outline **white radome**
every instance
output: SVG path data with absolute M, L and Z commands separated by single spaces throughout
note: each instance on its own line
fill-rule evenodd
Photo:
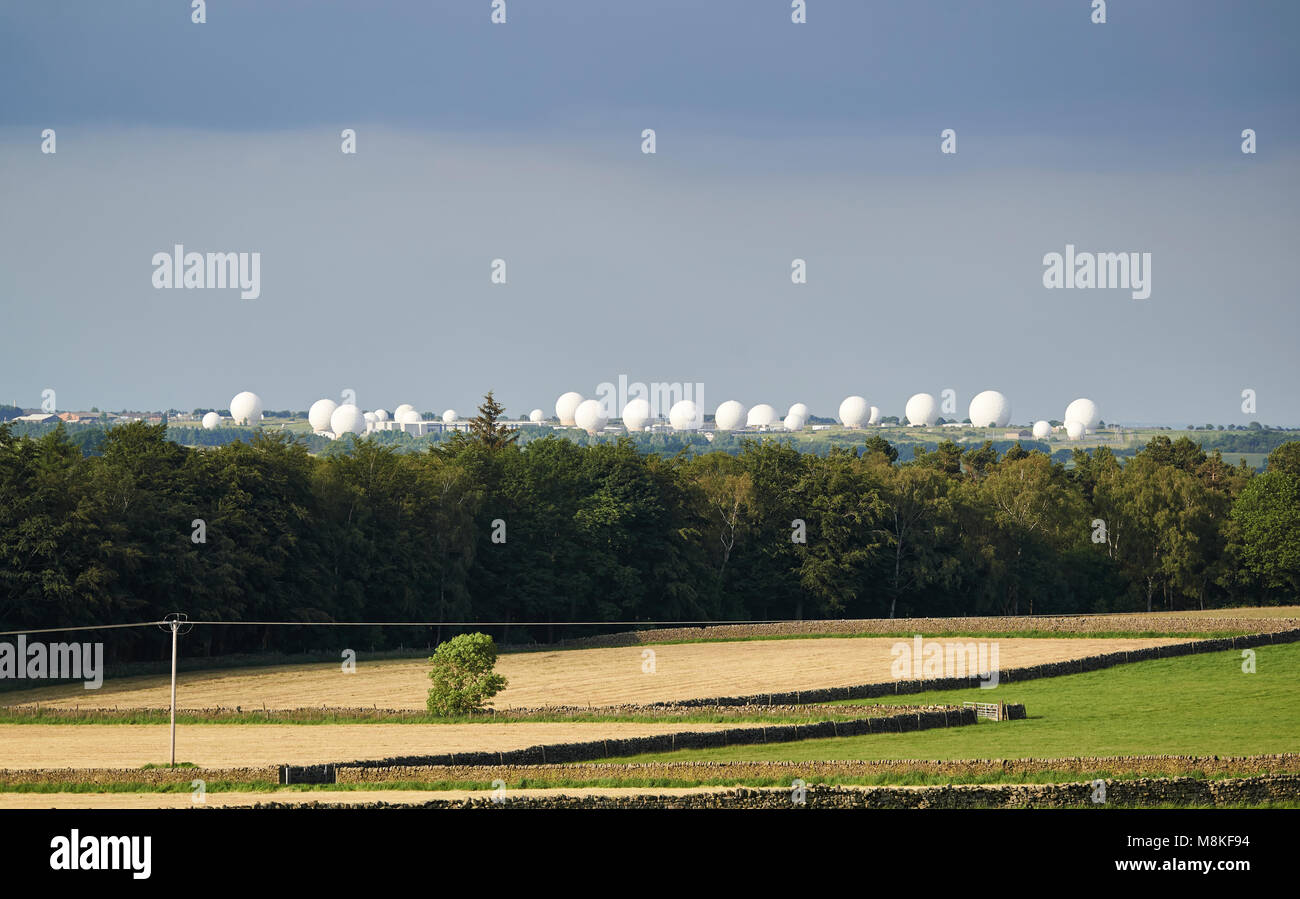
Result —
M 637 398 L 627 402 L 622 411 L 621 418 L 624 426 L 629 433 L 644 430 L 651 417 L 651 409 L 648 401 L 643 398 Z
M 358 407 L 352 404 L 345 404 L 338 407 L 331 416 L 329 429 L 335 434 L 336 438 L 340 438 L 346 433 L 360 435 L 367 429 L 364 415 Z
M 1084 436 L 1086 428 L 1082 422 L 1075 420 L 1070 420 L 1065 423 L 1065 427 L 1067 435 L 1070 440 L 1077 440 Z
M 202 419 L 202 424 L 203 428 L 210 430 L 216 429 L 221 424 L 221 417 L 219 413 L 212 411 L 205 414 Z
M 783 427 L 788 431 L 801 431 L 806 422 L 805 418 L 790 412 L 783 421 Z
M 862 396 L 853 395 L 844 399 L 840 405 L 838 410 L 841 423 L 848 428 L 860 428 L 869 423 L 873 407 L 870 406 Z
M 1011 406 L 1006 397 L 998 391 L 986 390 L 976 395 L 971 401 L 968 414 L 973 427 L 989 428 L 1007 426 L 1011 418 Z
M 1051 424 L 1046 420 L 1038 420 L 1033 424 L 1032 433 L 1034 437 L 1040 439 L 1048 437 L 1051 431 Z
M 909 398 L 905 408 L 905 415 L 911 425 L 929 427 L 936 424 L 938 417 L 938 405 L 934 396 L 927 393 L 918 393 Z
M 1086 430 L 1090 431 L 1096 428 L 1100 420 L 1099 408 L 1092 400 L 1085 398 L 1079 398 L 1070 403 L 1067 407 L 1063 420 L 1064 422 L 1076 421 L 1082 424 Z
M 539 423 L 543 421 L 545 417 L 545 414 L 543 410 L 539 408 L 534 408 L 529 414 L 529 421 L 535 423 Z
M 389 416 L 388 412 L 381 408 L 381 409 L 374 410 L 375 420 L 381 422 L 388 420 Z
M 747 418 L 747 425 L 751 427 L 770 427 L 777 419 L 776 410 L 769 404 L 759 404 L 749 410 Z
M 561 425 L 572 427 L 575 423 L 575 411 L 584 400 L 581 394 L 570 391 L 560 396 L 557 400 L 555 406 L 555 411 Z
M 245 390 L 232 398 L 230 405 L 231 416 L 236 425 L 256 426 L 260 424 L 262 418 L 263 406 L 261 398 L 254 393 Z
M 738 401 L 730 400 L 719 405 L 715 412 L 715 429 L 721 431 L 732 431 L 744 426 L 747 416 L 747 408 Z
M 365 421 L 368 425 L 374 423 L 378 420 L 374 412 L 370 411 L 366 411 L 363 416 Z
M 414 410 L 414 407 L 410 404 L 403 403 L 396 407 L 393 413 L 394 420 L 398 420 L 398 417 L 404 412 Z
M 329 398 L 323 398 L 313 403 L 308 412 L 308 418 L 313 431 L 320 432 L 329 430 L 331 417 L 339 405 Z
M 445 423 L 453 423 L 459 420 L 458 413 L 453 409 L 447 409 L 442 414 L 442 421 Z
M 787 415 L 796 415 L 806 421 L 810 416 L 810 411 L 808 406 L 803 403 L 796 403 L 789 408 Z
M 608 421 L 601 402 L 595 399 L 588 399 L 579 404 L 574 411 L 574 423 L 590 435 L 595 435 L 603 431 Z
M 394 420 L 399 423 L 406 424 L 415 424 L 420 423 L 423 419 L 421 414 L 411 406 L 404 409 L 399 408 L 394 415 Z
M 681 400 L 672 406 L 669 412 L 669 420 L 673 429 L 678 431 L 691 430 L 698 428 L 700 424 L 700 413 L 696 403 L 691 400 Z
M 882 416 L 881 410 L 874 405 L 870 407 L 870 415 L 868 420 L 868 424 L 875 425 L 879 424 Z

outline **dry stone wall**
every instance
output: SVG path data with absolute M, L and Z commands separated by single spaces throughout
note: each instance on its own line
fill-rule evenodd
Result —
M 1300 775 L 1282 775 L 1209 781 L 1189 778 L 1106 780 L 1106 802 L 1100 805 L 1093 803 L 1093 783 L 1010 785 L 947 785 L 928 787 L 807 787 L 799 804 L 789 788 L 743 789 L 677 795 L 513 797 L 431 801 L 414 806 L 426 809 L 653 809 L 668 808 L 693 809 L 902 809 L 1047 808 L 1070 807 L 1216 806 L 1236 804 L 1289 803 L 1300 801 Z M 379 802 L 365 805 L 371 808 L 409 808 L 413 806 Z M 291 808 L 291 804 L 272 802 L 250 806 L 254 808 Z M 314 808 L 338 808 L 344 805 L 321 803 Z
M 58 768 L 36 769 L 0 769 L 0 787 L 9 788 L 27 785 L 50 784 L 111 786 L 125 784 L 141 784 L 153 787 L 190 783 L 195 779 L 247 783 L 276 783 L 281 776 L 281 766 L 263 766 L 214 769 L 200 768 Z
M 283 766 L 280 783 L 334 783 L 337 767 L 378 768 L 429 766 L 540 765 L 561 762 L 575 762 L 659 752 L 796 741 L 832 737 L 844 737 L 915 731 L 933 728 L 972 725 L 977 723 L 975 709 L 939 708 L 843 721 L 826 721 L 808 724 L 740 727 L 708 732 L 683 732 L 641 737 L 543 745 L 513 751 L 457 753 L 432 756 L 402 757 L 314 766 Z M 1024 716 L 1023 706 L 1008 705 L 1020 717 Z
M 337 767 L 337 783 L 381 783 L 404 782 L 489 784 L 499 778 L 511 786 L 523 782 L 608 781 L 720 784 L 807 781 L 895 776 L 920 776 L 962 778 L 985 776 L 1032 776 L 1050 772 L 1083 775 L 1203 776 L 1208 777 L 1300 774 L 1300 753 L 1234 757 L 1175 756 L 1171 755 L 1026 759 L 702 762 L 658 762 L 623 764 L 557 764 L 541 765 Z

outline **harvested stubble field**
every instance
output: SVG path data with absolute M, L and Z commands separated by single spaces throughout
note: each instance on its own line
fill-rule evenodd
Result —
M 643 672 L 643 649 L 639 646 L 530 652 L 501 655 L 496 669 L 511 683 L 493 702 L 496 708 L 629 704 L 814 689 L 891 681 L 892 649 L 899 637 L 827 637 L 804 639 L 669 644 L 654 647 L 654 674 Z M 359 657 L 355 674 L 344 674 L 338 664 L 313 664 L 185 673 L 179 680 L 177 703 L 180 708 L 292 709 L 313 707 L 423 709 L 428 686 L 426 659 L 367 662 Z M 0 698 L 3 705 L 31 705 L 59 708 L 162 708 L 169 703 L 169 679 L 152 676 L 107 680 L 99 691 L 63 686 L 11 692 Z M 998 638 L 998 666 L 1003 670 L 1184 641 L 1176 637 L 1102 639 L 1078 638 Z
M 649 645 L 707 641 L 754 640 L 841 635 L 845 636 L 898 635 L 996 634 L 1010 636 L 1023 632 L 1035 637 L 1058 635 L 1069 638 L 1104 638 L 1177 634 L 1206 635 L 1237 635 L 1300 629 L 1300 606 L 1244 609 L 1060 616 L 1049 616 L 809 620 L 756 624 L 713 625 L 694 627 L 672 627 L 617 633 L 567 641 L 564 646 L 578 648 Z
M 1147 613 L 1133 613 L 1169 618 L 1259 618 L 1300 620 L 1300 605 L 1290 605 L 1288 606 L 1258 607 L 1157 612 Z
M 178 760 L 213 768 L 293 763 L 303 765 L 328 763 L 343 760 L 482 751 L 503 751 L 528 748 L 535 745 L 648 736 L 689 730 L 698 732 L 721 730 L 737 726 L 729 723 L 655 724 L 625 723 L 549 723 L 519 722 L 504 724 L 382 724 L 360 725 L 235 725 L 178 727 Z M 103 767 L 134 767 L 166 761 L 169 747 L 169 728 L 165 725 L 0 725 L 0 768 Z

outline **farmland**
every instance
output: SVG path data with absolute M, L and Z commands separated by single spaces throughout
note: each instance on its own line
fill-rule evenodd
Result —
M 267 722 L 189 717 L 178 729 L 178 759 L 195 767 L 170 771 L 148 767 L 165 760 L 166 724 L 107 723 L 92 716 L 92 705 L 124 713 L 166 706 L 166 680 L 150 676 L 107 681 L 100 691 L 53 687 L 5 694 L 7 707 L 31 709 L 34 702 L 65 723 L 24 723 L 15 712 L 0 729 L 0 807 L 164 807 L 188 804 L 191 775 L 209 782 L 212 805 L 245 805 L 267 801 L 413 804 L 486 795 L 499 780 L 516 796 L 550 802 L 559 795 L 641 803 L 646 795 L 704 797 L 733 786 L 776 788 L 794 778 L 846 788 L 1035 783 L 1068 785 L 1095 775 L 1125 780 L 1146 777 L 1158 795 L 1169 774 L 1202 778 L 1297 776 L 1300 739 L 1300 642 L 1257 646 L 1254 673 L 1245 673 L 1240 650 L 1147 659 L 1091 671 L 1003 683 L 992 689 L 941 690 L 804 706 L 724 710 L 671 706 L 648 718 L 645 704 L 891 681 L 891 649 L 903 635 L 879 636 L 881 630 L 953 632 L 951 619 L 901 622 L 822 622 L 821 635 L 756 632 L 737 640 L 727 627 L 692 632 L 694 638 L 653 643 L 653 631 L 630 636 L 629 645 L 507 653 L 497 667 L 512 683 L 494 702 L 498 709 L 532 709 L 498 721 L 335 723 L 308 715 L 311 726 L 274 715 L 371 706 L 419 716 L 428 662 L 408 659 L 359 660 L 354 676 L 329 663 L 183 672 L 177 701 L 182 709 L 266 709 Z M 969 701 L 1023 704 L 1029 715 L 1019 720 L 817 739 L 771 740 L 601 758 L 578 764 L 524 764 L 351 768 L 357 760 L 518 753 L 532 747 L 694 734 L 701 740 L 735 726 L 837 720 L 907 708 L 956 708 Z M 1204 635 L 1293 629 L 1294 607 L 1195 614 L 1108 616 L 1086 619 L 999 619 L 999 631 L 1039 635 L 968 638 L 999 643 L 1002 671 L 1186 642 Z M 342 765 L 328 784 L 276 786 L 276 766 Z M 906 803 L 901 794 L 872 793 L 870 800 L 827 794 L 833 802 Z M 970 759 L 1038 759 L 1021 770 Z M 978 801 L 1034 802 L 1033 795 L 1016 793 Z M 1239 756 L 1226 767 L 1194 760 Z M 972 632 L 988 634 L 990 624 L 972 620 Z M 644 668 L 648 646 L 654 650 L 653 669 Z
M 989 724 L 953 730 L 812 741 L 796 744 L 736 747 L 635 757 L 626 762 L 849 759 L 981 759 L 1168 754 L 1191 755 L 1239 755 L 1292 752 L 1300 747 L 1300 643 L 1258 649 L 1256 674 L 1243 674 L 1241 653 L 1227 652 L 1141 662 L 1115 668 L 1001 686 L 993 691 L 1004 701 L 1025 703 L 1030 717 L 1004 726 Z M 907 697 L 908 702 L 942 703 L 984 698 L 976 691 L 930 692 Z
M 582 649 L 503 654 L 496 669 L 508 678 L 510 685 L 493 700 L 496 708 L 605 705 L 658 702 L 891 681 L 891 649 L 901 638 L 825 638 L 668 644 L 654 647 L 653 672 L 645 671 L 647 659 L 639 647 Z M 178 708 L 292 709 L 317 706 L 422 709 L 427 688 L 427 659 L 358 662 L 355 674 L 344 674 L 339 664 L 315 664 L 186 673 L 178 689 Z M 95 692 L 76 687 L 49 687 L 0 695 L 4 706 L 37 703 L 46 708 L 165 708 L 169 702 L 169 680 L 165 677 L 139 677 L 107 682 Z M 999 661 L 1002 668 L 1024 667 L 1110 651 L 1132 650 L 1178 642 L 1178 636 L 1123 639 L 999 639 Z

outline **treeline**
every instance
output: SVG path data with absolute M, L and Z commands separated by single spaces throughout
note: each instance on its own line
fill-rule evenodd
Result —
M 85 456 L 63 428 L 30 439 L 0 425 L 0 630 L 150 621 L 178 609 L 202 620 L 551 622 L 550 626 L 495 631 L 506 640 L 548 639 L 593 632 L 564 622 L 1071 613 L 1293 602 L 1300 577 L 1300 442 L 1276 448 L 1264 474 L 1226 462 L 1187 439 L 1158 438 L 1123 464 L 1106 449 L 1076 452 L 1072 469 L 1015 445 L 1002 454 L 991 444 L 966 450 L 948 442 L 906 461 L 881 437 L 818 457 L 774 440 L 746 440 L 739 452 L 643 453 L 627 439 L 584 446 L 552 435 L 517 446 L 497 431 L 454 437 L 419 453 L 404 453 L 373 440 L 350 441 L 317 458 L 286 434 L 256 433 L 251 440 L 204 450 L 169 442 L 165 426 L 132 423 L 104 431 L 97 455 Z M 333 628 L 199 628 L 186 655 L 269 649 L 292 651 L 338 644 Z M 373 629 L 346 638 L 377 649 L 450 636 L 451 629 Z M 158 636 L 118 632 L 113 641 L 118 660 L 157 652 Z
M 755 436 L 743 433 L 657 432 L 628 434 L 627 438 L 641 452 L 672 456 L 687 450 L 693 453 L 722 452 L 738 455 Z M 1263 430 L 1247 431 L 1196 433 L 1195 442 L 1208 452 L 1264 454 L 1296 438 L 1295 432 Z M 227 425 L 211 431 L 196 425 L 167 422 L 166 439 L 189 447 L 221 447 L 238 441 L 249 442 L 264 429 Z M 838 449 L 851 449 L 862 446 L 862 436 L 849 431 L 823 435 L 764 434 L 762 440 L 786 442 L 806 454 L 826 456 Z M 451 430 L 416 436 L 397 430 L 372 432 L 366 438 L 404 453 L 421 453 L 454 438 Z M 556 435 L 583 446 L 610 440 L 610 436 L 590 437 L 574 428 L 557 430 L 546 424 L 524 426 L 518 430 L 518 445 Z M 1015 447 L 1046 453 L 1057 463 L 1069 463 L 1073 460 L 1074 448 L 1037 440 L 1004 438 L 991 442 L 1000 455 Z M 67 435 L 85 455 L 99 455 L 105 435 L 116 425 L 80 424 L 70 428 Z M 351 452 L 351 440 L 338 441 L 321 435 L 298 433 L 295 438 L 315 456 Z M 904 433 L 888 435 L 905 459 L 920 448 L 927 452 L 937 451 L 940 441 Z M 14 434 L 38 438 L 53 431 L 58 424 L 14 423 Z M 1130 445 L 1110 449 L 1117 459 L 1128 459 L 1140 450 Z

